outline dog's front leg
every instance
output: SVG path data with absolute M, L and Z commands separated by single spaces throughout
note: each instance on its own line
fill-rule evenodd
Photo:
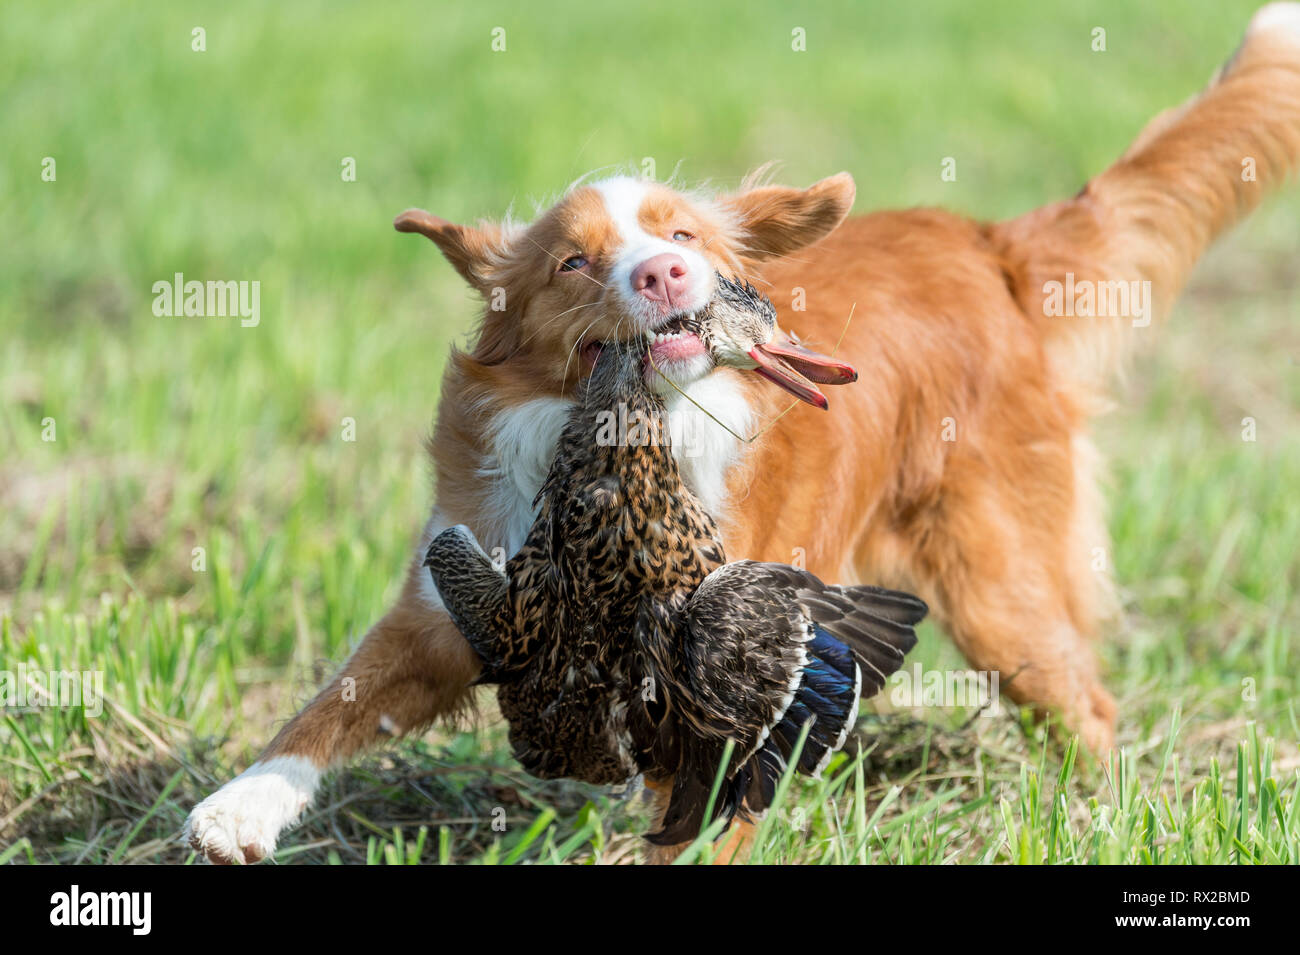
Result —
M 323 772 L 381 738 L 420 729 L 463 704 L 480 667 L 478 659 L 438 603 L 426 582 L 427 572 L 414 561 L 402 598 L 368 633 L 334 679 L 284 727 L 249 769 L 195 806 L 186 823 L 185 834 L 190 844 L 214 863 L 252 863 L 272 854 L 281 831 L 293 823 L 311 802 Z

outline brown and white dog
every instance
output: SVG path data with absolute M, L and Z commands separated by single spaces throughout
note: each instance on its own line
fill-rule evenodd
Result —
M 1041 713 L 1055 712 L 1096 752 L 1112 746 L 1116 706 L 1100 681 L 1091 641 L 1111 602 L 1107 581 L 1091 568 L 1091 554 L 1106 541 L 1088 419 L 1133 326 L 1166 312 L 1194 263 L 1213 238 L 1300 161 L 1300 4 L 1265 6 L 1252 20 L 1241 48 L 1201 95 L 1152 121 L 1125 155 L 1074 197 L 1006 222 L 981 224 L 940 211 L 887 212 L 848 219 L 855 183 L 843 173 L 802 190 L 757 184 L 730 195 L 704 195 L 626 177 L 579 185 L 529 226 L 457 226 L 416 210 L 398 218 L 397 229 L 425 234 L 487 302 L 473 351 L 451 355 L 430 448 L 436 471 L 436 506 L 414 549 L 403 593 L 326 688 L 283 728 L 252 767 L 194 808 L 186 827 L 190 843 L 215 862 L 263 859 L 312 798 L 322 773 L 383 736 L 420 729 L 464 704 L 478 661 L 443 611 L 421 558 L 436 531 L 464 522 L 485 545 L 512 553 L 521 543 L 574 391 L 596 342 L 671 327 L 710 298 L 715 271 L 763 283 L 787 327 L 829 350 L 855 310 L 839 353 L 861 373 L 857 385 L 837 391 L 830 414 L 800 406 L 754 443 L 742 443 L 672 391 L 669 412 L 695 419 L 683 474 L 723 527 L 729 556 L 788 562 L 801 549 L 807 568 L 828 580 L 898 586 L 920 593 L 974 668 L 1000 672 L 1007 695 Z M 656 339 L 656 364 L 737 434 L 752 434 L 784 407 L 783 395 L 744 373 L 716 368 L 690 334 Z M 1057 318 L 1046 305 L 1053 289 L 1090 287 L 1096 315 Z M 1100 300 L 1130 286 L 1147 304 L 1105 313 Z

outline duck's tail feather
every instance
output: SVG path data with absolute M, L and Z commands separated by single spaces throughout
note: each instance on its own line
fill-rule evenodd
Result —
M 708 802 L 718 767 L 709 765 L 702 758 L 704 753 L 697 747 L 684 757 L 675 775 L 673 787 L 659 830 L 644 836 L 649 843 L 660 846 L 673 846 L 690 842 L 696 838 L 704 826 Z M 721 817 L 729 823 L 741 812 L 741 804 L 750 785 L 751 771 L 747 764 L 728 778 L 724 778 L 715 802 L 711 821 Z

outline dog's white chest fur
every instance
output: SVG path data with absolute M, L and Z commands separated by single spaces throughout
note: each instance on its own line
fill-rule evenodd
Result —
M 546 476 L 573 402 L 565 399 L 541 397 L 498 413 L 487 427 L 491 455 L 479 472 L 491 485 L 486 523 L 500 536 L 499 544 L 511 555 L 520 548 L 535 517 L 534 500 Z M 700 499 L 705 508 L 717 518 L 725 508 L 727 496 L 726 474 L 737 461 L 745 445 L 691 402 L 674 391 L 665 399 L 674 451 L 685 483 Z M 738 435 L 748 434 L 753 416 L 739 384 L 730 375 L 714 373 L 683 387 L 691 398 Z

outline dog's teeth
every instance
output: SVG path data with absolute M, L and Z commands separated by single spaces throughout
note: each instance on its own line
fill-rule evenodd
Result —
M 696 327 L 693 323 L 694 314 L 675 323 L 672 329 L 659 331 L 647 330 L 646 335 L 652 344 L 662 344 L 677 340 L 685 336 L 697 336 Z

